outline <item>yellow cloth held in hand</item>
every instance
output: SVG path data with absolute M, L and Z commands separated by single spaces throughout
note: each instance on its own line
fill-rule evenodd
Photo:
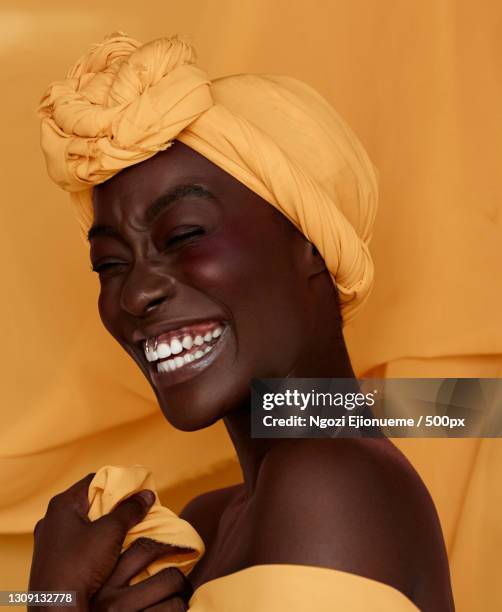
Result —
M 304 612 L 309 609 L 318 612 L 330 612 L 335 608 L 348 612 L 414 612 L 418 610 L 410 600 L 396 589 L 380 582 L 345 572 L 320 567 L 280 564 L 253 566 L 205 583 L 195 591 L 189 603 L 189 609 L 198 612 Z M 170 544 L 186 552 L 176 550 L 151 564 L 147 570 L 134 579 L 133 584 L 167 567 L 178 567 L 187 575 L 204 553 L 204 544 L 192 526 L 161 505 L 156 496 L 156 501 L 143 521 L 129 531 L 123 545 L 125 551 L 138 537 L 147 537 Z M 105 466 L 97 472 L 89 488 L 89 519 L 94 520 L 111 511 L 120 501 L 145 488 L 154 490 L 154 482 L 149 470 L 141 466 L 125 467 Z
M 155 501 L 145 518 L 128 532 L 123 544 L 122 551 L 126 550 L 136 539 L 146 537 L 173 546 L 173 550 L 149 565 L 144 572 L 138 574 L 132 582 L 133 584 L 156 573 L 162 569 L 172 566 L 179 567 L 186 575 L 204 553 L 204 544 L 193 527 L 170 510 L 161 505 L 156 493 Z M 106 466 L 97 471 L 89 487 L 89 508 L 88 515 L 90 520 L 95 520 L 110 512 L 119 503 L 133 494 L 145 489 L 155 491 L 155 483 L 149 470 L 142 466 L 123 467 Z
M 373 264 L 368 250 L 378 199 L 377 174 L 362 145 L 345 122 L 321 96 L 307 85 L 289 77 L 258 75 L 236 75 L 212 80 L 196 65 L 194 49 L 177 37 L 155 40 L 144 45 L 119 32 L 96 45 L 70 69 L 66 79 L 51 84 L 43 97 L 39 111 L 41 118 L 41 142 L 50 176 L 60 186 L 71 193 L 82 229 L 86 233 L 92 222 L 92 187 L 109 179 L 122 169 L 145 160 L 179 140 L 201 154 L 238 180 L 280 211 L 318 248 L 338 288 L 344 322 L 349 322 L 368 296 L 373 282 Z

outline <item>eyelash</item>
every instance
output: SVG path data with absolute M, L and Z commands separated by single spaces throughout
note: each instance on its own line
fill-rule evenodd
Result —
M 200 227 L 194 228 L 188 231 L 172 236 L 166 241 L 165 246 L 167 248 L 181 241 L 195 236 L 204 234 L 204 229 Z
M 99 264 L 95 266 L 91 266 L 91 270 L 96 273 L 100 274 L 113 267 L 119 265 L 123 265 L 119 263 L 110 262 L 108 263 Z

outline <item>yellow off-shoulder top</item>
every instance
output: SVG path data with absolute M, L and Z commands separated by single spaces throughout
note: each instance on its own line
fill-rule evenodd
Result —
M 267 564 L 253 566 L 207 582 L 195 590 L 189 602 L 189 610 L 195 612 L 305 612 L 311 610 L 317 612 L 331 612 L 338 610 L 345 612 L 415 612 L 419 609 L 402 593 L 389 585 L 350 573 L 322 567 L 284 564 Z M 162 505 L 156 494 L 156 500 L 144 520 L 129 531 L 123 545 L 123 551 L 138 537 L 148 537 L 174 546 L 183 551 L 167 555 L 157 560 L 132 581 L 137 582 L 169 566 L 175 566 L 187 575 L 204 553 L 204 544 L 197 532 L 190 524 Z M 155 490 L 153 477 L 147 468 L 140 466 L 127 467 L 105 466 L 97 472 L 89 488 L 89 519 L 94 520 L 111 511 L 117 503 L 134 493 L 143 489 Z

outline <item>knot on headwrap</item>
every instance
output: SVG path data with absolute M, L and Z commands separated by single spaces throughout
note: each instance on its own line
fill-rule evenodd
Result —
M 65 80 L 51 83 L 42 100 L 39 111 L 42 118 L 42 141 L 50 176 L 64 189 L 72 192 L 81 191 L 106 180 L 125 167 L 139 162 L 168 147 L 183 128 L 212 104 L 207 75 L 194 65 L 196 57 L 192 47 L 178 38 L 160 39 L 144 45 L 124 35 L 115 34 L 96 45 L 71 68 Z
M 256 193 L 286 216 L 316 247 L 323 258 L 339 293 L 344 323 L 350 321 L 369 295 L 373 280 L 373 264 L 368 250 L 378 199 L 377 174 L 362 145 L 346 123 L 326 101 L 310 87 L 292 78 L 266 75 L 237 75 L 211 80 L 195 64 L 195 53 L 189 45 L 177 38 L 161 39 L 143 45 L 125 35 L 115 34 L 94 47 L 70 69 L 66 79 L 50 85 L 41 103 L 41 140 L 50 176 L 64 189 L 71 192 L 81 226 L 85 233 L 92 223 L 92 187 L 110 178 L 122 169 L 145 160 L 179 140 L 211 161 Z

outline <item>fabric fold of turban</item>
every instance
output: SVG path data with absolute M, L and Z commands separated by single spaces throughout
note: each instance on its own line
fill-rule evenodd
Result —
M 204 156 L 252 190 L 287 217 L 320 252 L 338 289 L 344 323 L 350 321 L 368 297 L 373 281 L 373 263 L 368 249 L 378 200 L 377 173 L 362 145 L 346 123 L 320 95 L 304 83 L 288 77 L 264 75 L 235 75 L 211 80 L 195 63 L 195 53 L 191 46 L 177 37 L 156 40 L 143 45 L 122 33 L 115 33 L 93 48 L 74 65 L 65 79 L 51 84 L 43 96 L 39 111 L 41 118 L 41 142 L 50 176 L 60 186 L 71 193 L 82 230 L 85 234 L 92 223 L 92 187 L 107 180 L 126 167 L 144 161 L 179 140 Z

